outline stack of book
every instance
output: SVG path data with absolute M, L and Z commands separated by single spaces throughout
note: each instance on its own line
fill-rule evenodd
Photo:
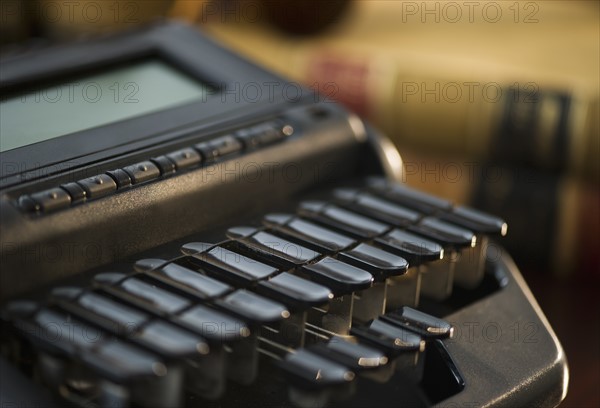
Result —
M 597 277 L 600 266 L 594 248 L 598 247 L 600 202 L 599 71 L 599 6 L 597 2 L 394 2 L 357 0 L 343 17 L 317 36 L 305 37 L 287 35 L 269 25 L 263 14 L 244 12 L 249 3 L 238 2 L 238 14 L 213 8 L 212 13 L 186 14 L 212 36 L 254 60 L 343 104 L 365 117 L 392 138 L 405 158 L 408 184 L 503 215 L 513 227 L 505 244 L 525 263 L 563 275 L 579 274 Z

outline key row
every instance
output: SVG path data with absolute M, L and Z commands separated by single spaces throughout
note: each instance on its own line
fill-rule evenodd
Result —
M 203 142 L 158 156 L 130 165 L 80 180 L 63 184 L 59 186 L 19 197 L 18 204 L 25 212 L 40 213 L 47 213 L 70 207 L 70 206 L 106 196 L 131 186 L 156 180 L 162 177 L 166 177 L 178 172 L 242 153 L 244 149 L 251 150 L 278 142 L 293 134 L 294 130 L 292 126 L 279 120 L 274 120 L 246 128 Z

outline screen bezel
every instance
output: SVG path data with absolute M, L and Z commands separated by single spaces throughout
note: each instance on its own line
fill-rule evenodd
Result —
M 18 91 L 34 84 L 48 82 L 150 58 L 158 58 L 189 76 L 212 86 L 216 90 L 206 100 L 194 102 L 84 130 L 0 153 L 0 158 L 3 164 L 0 179 L 15 178 L 18 174 L 42 169 L 62 163 L 75 161 L 82 165 L 89 164 L 88 156 L 97 161 L 128 151 L 128 146 L 137 149 L 155 144 L 168 137 L 166 133 L 250 107 L 267 103 L 278 104 L 285 98 L 272 91 L 273 83 L 287 84 L 284 80 L 256 66 L 221 47 L 192 28 L 177 24 L 162 24 L 149 29 L 120 35 L 92 42 L 84 42 L 10 58 L 2 62 L 0 73 L 0 88 L 3 94 Z M 259 96 L 251 99 L 241 96 L 239 90 L 250 82 L 261 90 Z

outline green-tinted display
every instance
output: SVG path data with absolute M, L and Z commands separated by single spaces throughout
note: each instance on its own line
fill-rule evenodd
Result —
M 67 81 L 0 101 L 0 151 L 5 151 L 95 127 L 157 111 L 196 100 L 205 100 L 210 88 L 198 82 L 163 62 L 156 60 L 148 60 L 124 67 L 115 68 L 102 73 L 78 78 L 71 82 Z

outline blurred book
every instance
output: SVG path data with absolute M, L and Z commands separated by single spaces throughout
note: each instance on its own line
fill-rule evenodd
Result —
M 475 2 L 469 7 L 461 3 L 425 2 L 394 2 L 373 0 L 354 2 L 348 14 L 327 31 L 316 37 L 285 36 L 268 25 L 260 15 L 245 16 L 241 5 L 237 16 L 220 19 L 201 17 L 202 26 L 213 36 L 272 69 L 318 90 L 324 95 L 340 101 L 368 119 L 392 137 L 398 146 L 450 154 L 462 154 L 470 158 L 531 167 L 596 181 L 600 180 L 599 91 L 599 7 L 597 2 Z
M 503 217 L 509 225 L 508 235 L 499 242 L 523 265 L 539 271 L 548 271 L 557 276 L 568 276 L 597 281 L 600 277 L 600 258 L 597 254 L 600 232 L 600 188 L 594 183 L 584 182 L 578 178 L 550 173 L 525 167 L 498 165 L 483 162 L 419 153 L 405 149 L 403 156 L 405 167 L 404 181 L 417 189 L 448 198 L 456 203 L 485 209 Z

